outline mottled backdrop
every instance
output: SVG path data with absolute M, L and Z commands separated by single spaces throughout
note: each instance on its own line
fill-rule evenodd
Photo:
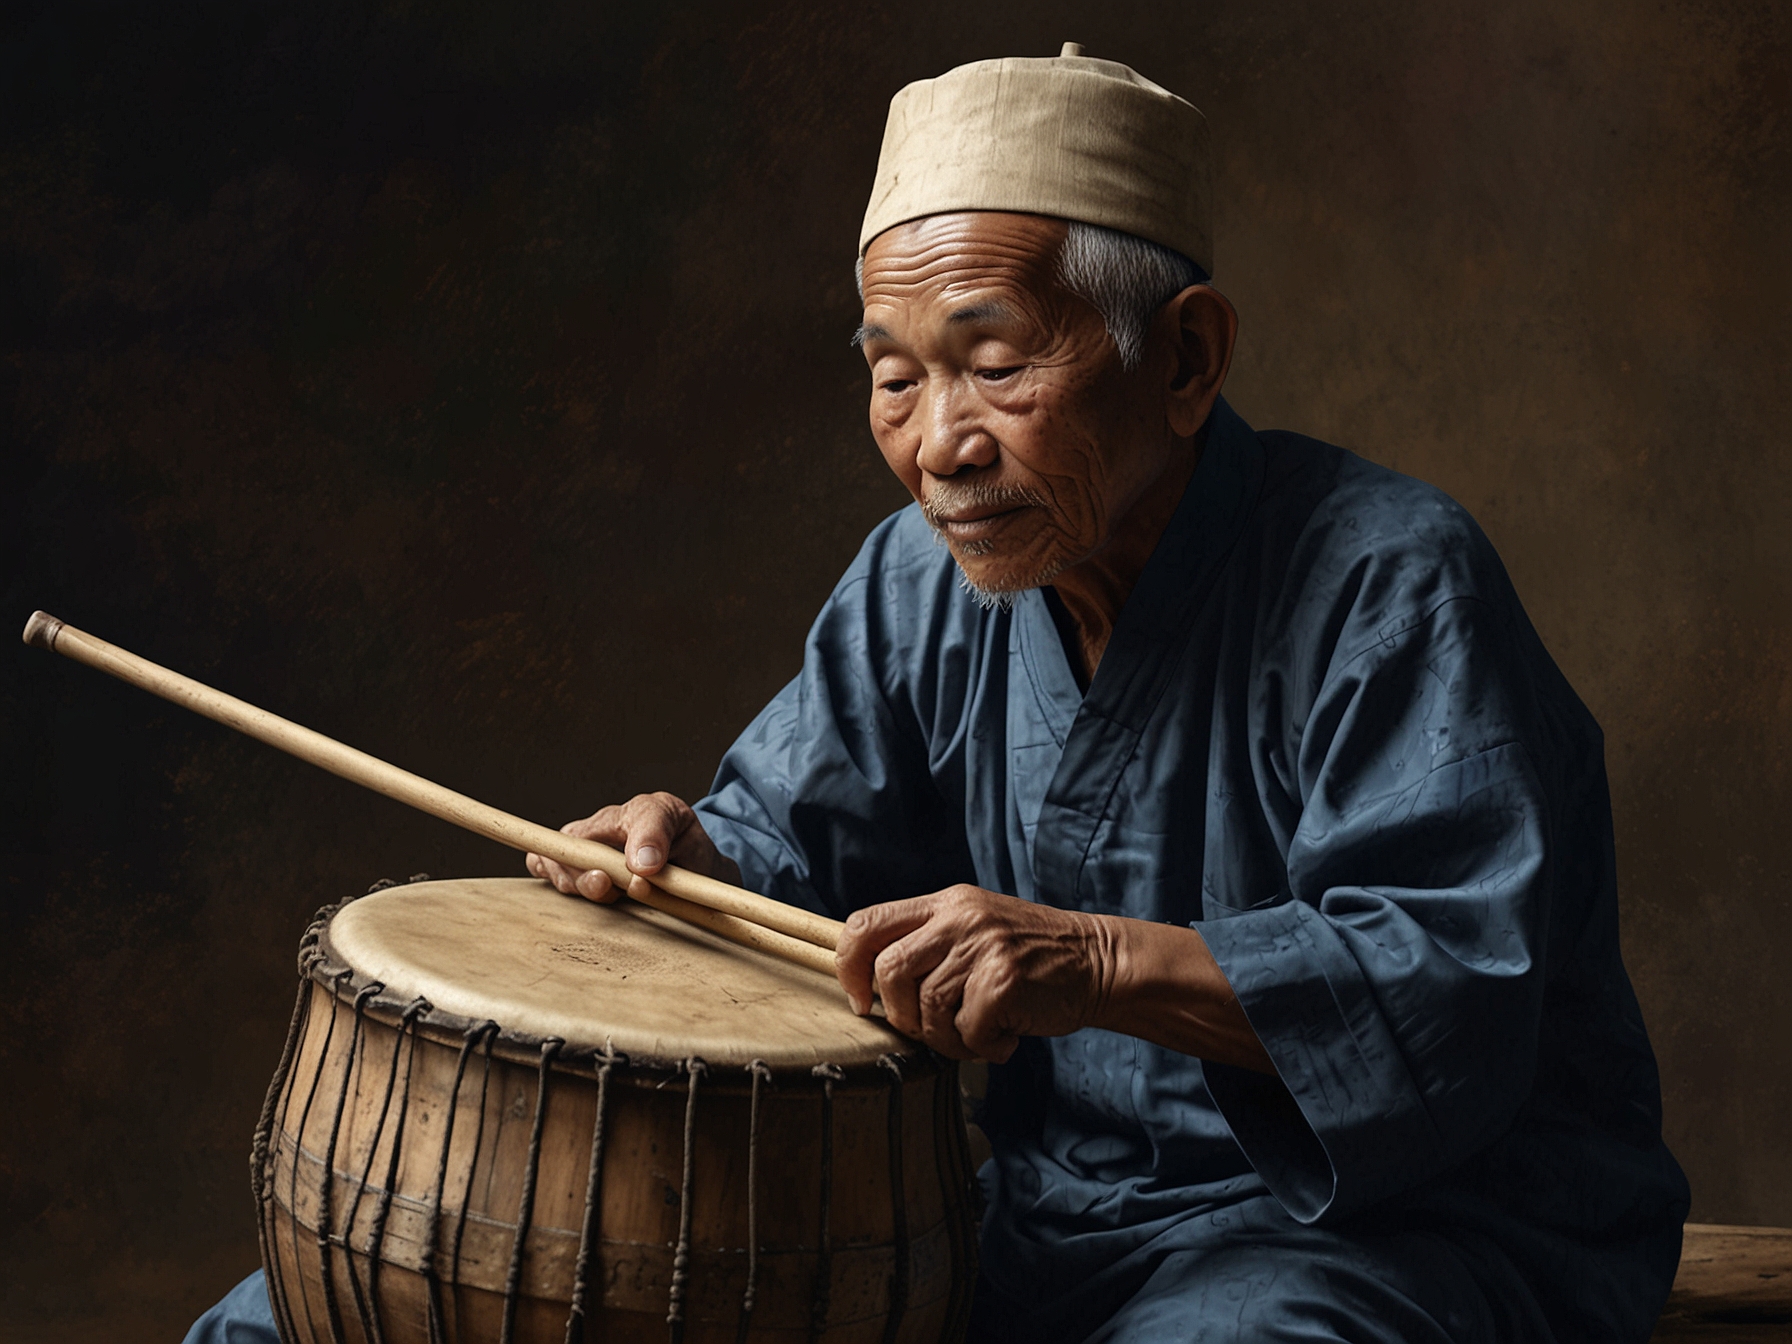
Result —
M 1218 279 L 1244 316 L 1232 398 L 1250 420 L 1329 437 L 1453 491 L 1493 535 L 1546 640 L 1608 731 L 1629 959 L 1665 1069 L 1669 1136 L 1694 1180 L 1696 1218 L 1792 1224 L 1792 885 L 1792 571 L 1788 442 L 1789 20 L 1772 0 L 1597 0 L 1119 3 L 606 4 L 60 3 L 12 10 L 0 49 L 0 377 L 4 382 L 4 621 L 15 630 L 34 606 L 501 806 L 553 824 L 646 787 L 700 792 L 722 747 L 798 664 L 802 631 L 867 527 L 903 499 L 868 441 L 849 262 L 888 97 L 904 82 L 988 54 L 1052 54 L 1066 38 L 1133 64 L 1207 110 L 1219 155 Z M 256 1259 L 245 1156 L 290 1005 L 294 943 L 310 911 L 383 875 L 513 872 L 516 859 L 65 661 L 12 644 L 0 657 L 6 885 L 0 967 L 0 1334 L 10 1339 L 169 1340 Z

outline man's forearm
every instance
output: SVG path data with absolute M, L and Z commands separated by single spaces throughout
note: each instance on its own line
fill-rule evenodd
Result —
M 1093 916 L 1105 947 L 1105 983 L 1092 1025 L 1140 1038 L 1200 1058 L 1274 1075 L 1275 1067 L 1245 1015 L 1228 981 L 1199 933 L 1192 928 L 1121 917 Z

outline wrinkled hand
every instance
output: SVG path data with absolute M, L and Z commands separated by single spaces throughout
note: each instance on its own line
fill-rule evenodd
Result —
M 838 950 L 838 976 L 857 1013 L 870 1011 L 874 979 L 890 1024 L 951 1058 L 1006 1062 L 1022 1036 L 1061 1036 L 1092 1024 L 1102 1009 L 1112 972 L 1111 933 L 1106 921 L 1083 913 L 1044 906 L 962 884 L 931 895 L 860 909 L 848 919 Z
M 589 817 L 561 826 L 562 833 L 608 844 L 623 851 L 628 867 L 636 876 L 629 885 L 658 873 L 668 863 L 735 884 L 740 882 L 739 867 L 715 848 L 688 803 L 668 793 L 641 794 L 621 805 L 602 808 Z M 531 875 L 548 880 L 561 892 L 602 903 L 614 902 L 623 893 L 602 870 L 576 871 L 537 853 L 528 853 L 524 864 Z

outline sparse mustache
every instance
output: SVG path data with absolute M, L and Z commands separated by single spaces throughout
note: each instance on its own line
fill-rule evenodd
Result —
M 985 482 L 954 482 L 949 480 L 937 483 L 920 504 L 924 517 L 937 531 L 950 517 L 972 509 L 1000 509 L 1043 505 L 1047 502 L 1038 492 L 1028 488 L 996 485 Z

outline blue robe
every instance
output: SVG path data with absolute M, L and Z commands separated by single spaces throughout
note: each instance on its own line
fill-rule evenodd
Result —
M 812 627 L 802 671 L 741 735 L 697 811 L 751 888 L 831 914 L 964 882 L 1059 907 L 1194 926 L 1210 947 L 1278 1071 L 1276 1080 L 1100 1030 L 1029 1041 L 991 1073 L 979 1332 L 995 1339 L 1645 1340 L 1673 1277 L 1689 1192 L 1661 1138 L 1658 1074 L 1619 951 L 1611 823 L 1600 732 L 1533 632 L 1493 548 L 1465 511 L 1435 489 L 1299 435 L 1256 432 L 1220 403 L 1191 484 L 1124 609 L 1086 693 L 1079 686 L 1044 592 L 1022 593 L 1009 612 L 982 608 L 912 506 L 875 529 Z

